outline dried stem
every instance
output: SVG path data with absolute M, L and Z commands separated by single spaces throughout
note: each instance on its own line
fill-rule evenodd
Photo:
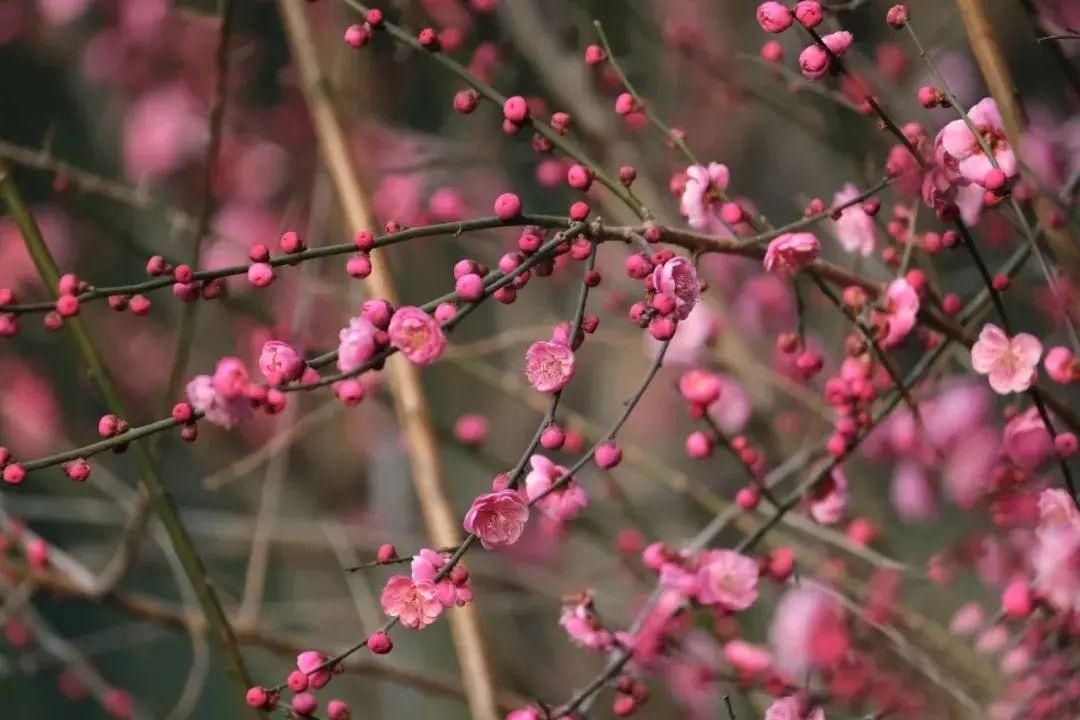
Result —
M 369 201 L 355 170 L 339 117 L 327 92 L 328 84 L 323 76 L 304 5 L 294 0 L 279 0 L 278 6 L 286 27 L 287 35 L 302 78 L 302 88 L 312 119 L 320 149 L 351 233 L 373 230 L 376 225 Z M 437 440 L 416 367 L 401 356 L 388 359 L 387 368 L 398 419 L 410 450 L 411 475 L 431 541 L 441 546 L 458 544 L 460 536 L 458 522 L 444 484 Z M 450 621 L 463 682 L 473 716 L 482 720 L 495 720 L 498 714 L 490 665 L 484 645 L 476 605 L 469 605 L 452 614 Z M 372 296 L 399 304 L 386 259 L 377 253 L 372 258 L 373 273 L 365 282 Z

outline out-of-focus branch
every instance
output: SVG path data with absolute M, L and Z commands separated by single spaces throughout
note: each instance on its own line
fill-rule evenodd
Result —
M 242 693 L 250 684 L 243 658 L 215 590 L 209 581 L 205 567 L 177 511 L 172 498 L 158 474 L 148 450 L 136 446 L 136 456 L 140 470 L 140 478 L 153 508 L 165 528 L 198 598 L 209 628 L 213 631 L 222 650 L 230 675 Z M 8 168 L 0 165 L 0 197 L 23 237 L 30 255 L 49 293 L 55 298 L 58 294 L 59 271 L 48 247 Z M 89 332 L 81 318 L 77 316 L 66 320 L 75 345 L 107 407 L 121 417 L 128 417 L 115 385 Z
M 999 109 L 1010 144 L 1023 157 L 1023 134 L 1029 124 L 1014 79 L 1001 51 L 994 29 L 989 20 L 983 0 L 957 0 L 957 5 L 974 54 L 982 74 Z M 1064 230 L 1053 221 L 1054 207 L 1050 200 L 1040 195 L 1035 198 L 1034 207 L 1051 251 L 1073 287 L 1080 287 L 1080 250 Z
M 303 3 L 296 0 L 279 0 L 279 7 L 293 54 L 300 71 L 302 87 L 320 148 L 350 231 L 355 233 L 376 228 L 369 201 L 351 161 L 351 154 L 323 74 Z M 437 441 L 417 369 L 402 356 L 389 358 L 387 369 L 398 418 L 410 450 L 411 475 L 431 541 L 437 546 L 451 546 L 460 543 L 459 525 L 444 485 Z M 476 606 L 470 604 L 451 614 L 450 621 L 465 691 L 473 716 L 482 720 L 493 720 L 498 716 L 490 665 L 483 642 Z M 372 295 L 397 304 L 397 294 L 384 255 L 377 253 L 372 255 L 373 272 L 365 282 Z

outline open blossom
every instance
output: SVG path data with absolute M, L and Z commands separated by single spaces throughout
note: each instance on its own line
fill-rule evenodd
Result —
M 476 535 L 485 549 L 490 549 L 514 544 L 521 536 L 529 516 L 529 510 L 517 491 L 511 490 L 503 490 L 482 495 L 475 499 L 465 517 L 463 525 L 466 531 Z
M 567 474 L 567 468 L 555 464 L 545 456 L 537 454 L 530 457 L 530 470 L 525 479 L 525 489 L 530 503 L 537 501 L 537 506 L 546 514 L 554 519 L 565 522 L 574 519 L 588 504 L 588 497 L 583 489 L 572 479 L 558 489 L 546 494 L 541 500 L 536 500 Z
M 1050 604 L 1064 612 L 1080 611 L 1080 525 L 1073 523 L 1057 523 L 1040 528 L 1032 558 L 1034 573 L 1033 585 Z
M 243 395 L 235 397 L 226 397 L 217 391 L 211 376 L 203 374 L 195 377 L 186 385 L 186 394 L 188 401 L 195 410 L 204 414 L 205 418 L 211 422 L 226 428 L 230 428 L 240 422 L 250 417 L 252 413 L 250 401 Z
M 686 169 L 687 178 L 680 200 L 680 209 L 692 228 L 713 234 L 719 234 L 726 231 L 719 218 L 719 208 L 722 203 L 717 191 L 726 191 L 730 179 L 728 167 L 719 163 L 710 163 L 707 167 L 700 165 L 692 165 Z
M 360 367 L 374 356 L 377 346 L 375 338 L 376 328 L 366 318 L 357 316 L 350 319 L 348 327 L 341 330 L 339 334 L 339 341 L 337 367 L 342 372 L 350 372 Z
M 751 606 L 758 597 L 757 587 L 759 571 L 757 562 L 746 556 L 731 550 L 720 549 L 703 551 L 700 555 L 697 574 L 699 582 L 697 600 L 704 605 L 718 605 L 727 611 L 741 611 Z
M 575 366 L 575 357 L 572 349 L 562 342 L 537 341 L 530 345 L 525 354 L 524 372 L 529 383 L 536 391 L 547 393 L 554 393 L 563 389 L 573 375 Z
M 418 307 L 404 306 L 397 309 L 392 317 L 387 331 L 392 345 L 400 350 L 403 355 L 412 362 L 419 365 L 425 365 L 433 363 L 442 355 L 447 343 L 443 330 L 435 319 Z
M 820 250 L 820 243 L 812 233 L 804 232 L 784 233 L 778 236 L 769 243 L 764 259 L 764 266 L 767 271 L 774 272 L 788 277 L 793 276 L 816 259 Z
M 994 162 L 1008 178 L 1018 173 L 1017 158 L 1006 137 L 1004 126 L 995 101 L 991 98 L 985 98 L 970 108 L 968 116 L 992 153 L 993 161 L 984 152 L 978 140 L 963 119 L 950 122 L 939 133 L 942 148 L 956 162 L 959 173 L 968 181 L 983 185 L 987 175 L 994 167 Z
M 413 557 L 410 568 L 412 581 L 419 586 L 425 583 L 433 587 L 436 599 L 445 607 L 463 606 L 472 600 L 473 594 L 466 575 L 458 577 L 451 573 L 436 582 L 436 578 L 446 565 L 449 560 L 443 554 L 431 549 L 423 548 Z
M 1070 525 L 1080 528 L 1080 512 L 1066 490 L 1055 488 L 1042 490 L 1038 499 L 1039 520 L 1038 525 L 1039 530 L 1060 525 Z
M 789 679 L 804 678 L 811 669 L 832 667 L 843 657 L 850 644 L 843 607 L 835 597 L 824 588 L 804 580 L 785 594 L 777 604 L 769 632 L 770 642 L 774 649 L 776 665 Z
M 259 369 L 267 379 L 276 378 L 287 382 L 299 379 L 304 369 L 304 361 L 298 352 L 289 344 L 279 341 L 269 341 L 263 344 L 258 363 Z
M 443 609 L 443 604 L 437 599 L 435 585 L 430 582 L 415 583 L 410 577 L 403 575 L 395 575 L 388 580 L 381 595 L 381 606 L 387 615 L 398 618 L 406 628 L 419 629 L 431 624 L 438 618 Z
M 612 633 L 603 627 L 593 607 L 593 596 L 591 592 L 584 592 L 568 598 L 564 601 L 559 623 L 574 642 L 593 651 L 602 652 L 611 649 L 614 639 Z
M 881 336 L 878 340 L 883 348 L 891 348 L 900 344 L 908 335 L 915 326 L 920 304 L 918 295 L 914 288 L 903 278 L 898 278 L 890 283 L 886 291 L 884 301 L 885 307 L 883 312 L 878 314 L 878 322 L 881 327 Z
M 847 510 L 848 502 L 848 483 L 845 474 L 837 467 L 825 478 L 819 483 L 810 496 L 809 511 L 812 518 L 817 522 L 823 524 L 835 524 L 843 518 Z
M 971 349 L 972 368 L 978 373 L 988 375 L 991 388 L 999 394 L 1006 394 L 1025 391 L 1033 385 L 1036 378 L 1038 362 L 1042 353 L 1042 344 L 1038 339 L 1028 333 L 1020 333 L 1011 339 L 998 326 L 988 323 L 983 328 L 978 339 Z
M 874 220 L 863 208 L 860 204 L 854 204 L 841 211 L 839 217 L 833 221 L 833 228 L 842 248 L 849 253 L 858 253 L 864 257 L 868 257 L 873 252 L 876 236 L 876 228 Z M 855 184 L 847 183 L 834 197 L 832 206 L 836 207 L 851 202 L 861 194 Z
M 809 701 L 803 696 L 796 695 L 782 698 L 775 700 L 767 710 L 765 716 L 765 720 L 827 720 L 823 710 L 819 707 L 810 707 Z
M 765 648 L 738 639 L 728 642 L 723 649 L 724 659 L 734 668 L 741 673 L 752 675 L 762 674 L 771 668 L 773 661 L 772 653 Z
M 250 382 L 249 374 L 243 362 L 236 357 L 224 357 L 219 360 L 215 367 L 215 371 L 212 377 L 212 383 L 215 390 L 222 398 L 231 399 L 243 397 Z
M 700 286 L 696 270 L 691 260 L 680 255 L 669 260 L 654 270 L 652 276 L 655 289 L 659 293 L 663 293 L 675 299 L 675 314 L 681 321 L 686 319 L 700 299 Z

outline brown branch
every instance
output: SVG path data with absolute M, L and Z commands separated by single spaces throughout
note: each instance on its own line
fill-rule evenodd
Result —
M 279 0 L 278 4 L 293 54 L 301 75 L 302 90 L 306 99 L 318 142 L 350 231 L 354 233 L 375 228 L 375 223 L 369 201 L 350 159 L 351 155 L 340 120 L 328 91 L 328 84 L 322 72 L 304 4 L 296 0 Z M 417 369 L 402 356 L 389 358 L 387 366 L 396 412 L 410 450 L 411 475 L 431 541 L 438 547 L 460 544 L 460 527 L 444 485 L 437 441 Z M 450 622 L 465 692 L 473 716 L 482 720 L 495 720 L 498 716 L 490 665 L 484 645 L 475 604 L 470 604 L 451 614 Z M 385 257 L 379 252 L 372 255 L 373 272 L 365 282 L 371 294 L 397 305 L 397 295 Z

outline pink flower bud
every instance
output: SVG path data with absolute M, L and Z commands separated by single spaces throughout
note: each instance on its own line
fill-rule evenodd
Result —
M 496 198 L 494 205 L 495 214 L 503 221 L 510 221 L 519 215 L 521 211 L 521 202 L 518 196 L 512 193 L 503 193 Z
M 520 96 L 514 96 L 507 99 L 503 104 L 503 114 L 506 120 L 519 125 L 525 122 L 529 115 L 528 105 L 525 99 Z
M 802 0 L 795 5 L 795 17 L 804 27 L 811 28 L 815 27 L 822 22 L 823 16 L 823 12 L 820 3 L 815 0 Z
M 756 15 L 758 23 L 765 32 L 776 34 L 786 30 L 793 24 L 793 17 L 791 11 L 779 2 L 770 1 L 761 3 L 757 8 Z
M 812 81 L 819 80 L 827 74 L 829 67 L 830 59 L 825 49 L 815 44 L 807 46 L 800 54 L 799 59 L 800 69 L 805 77 Z

